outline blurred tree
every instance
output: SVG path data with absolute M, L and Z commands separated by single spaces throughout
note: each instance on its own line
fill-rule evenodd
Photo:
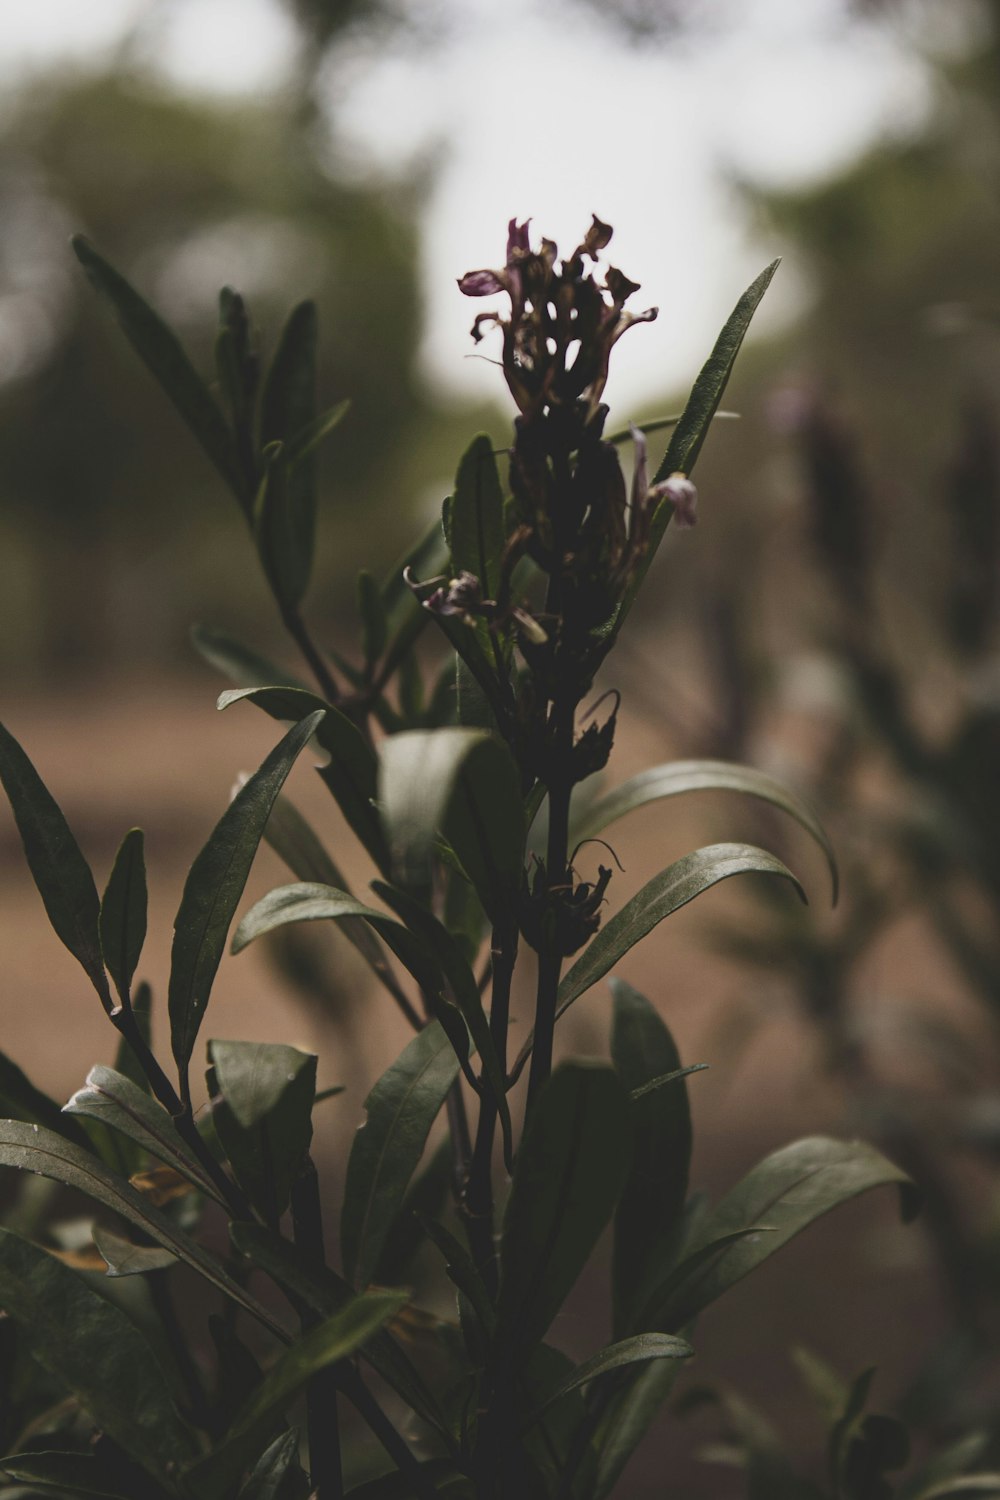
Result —
M 324 460 L 327 500 L 339 513 L 335 575 L 342 577 L 355 552 L 349 530 L 363 521 L 384 538 L 386 563 L 405 538 L 379 524 L 436 471 L 420 467 L 427 449 L 429 405 L 413 369 L 420 327 L 417 208 L 424 184 L 412 172 L 407 181 L 348 185 L 331 180 L 290 99 L 221 103 L 180 99 L 126 74 L 38 83 L 12 102 L 0 127 L 0 192 L 6 207 L 0 229 L 0 467 L 3 478 L 0 569 L 2 639 L 30 645 L 33 610 L 44 593 L 45 611 L 34 620 L 36 641 L 55 665 L 135 637 L 140 619 L 147 646 L 158 625 L 148 617 L 148 599 L 165 597 L 153 578 L 177 568 L 176 615 L 159 623 L 165 637 L 178 638 L 206 571 L 254 575 L 234 540 L 234 522 L 215 477 L 178 421 L 175 425 L 74 265 L 64 237 L 73 229 L 84 230 L 180 328 L 198 368 L 211 371 L 217 292 L 225 281 L 244 291 L 266 346 L 272 347 L 291 303 L 314 296 L 321 318 L 320 398 L 329 403 L 349 395 L 353 407 Z M 241 580 L 236 590 L 246 611 L 256 604 Z

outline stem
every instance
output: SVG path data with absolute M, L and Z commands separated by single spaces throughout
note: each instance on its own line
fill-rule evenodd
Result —
M 352 1365 L 343 1367 L 338 1380 L 341 1388 L 407 1481 L 418 1500 L 437 1500 L 437 1487 L 424 1472 L 410 1449 L 366 1387 L 358 1371 Z
M 493 1144 L 498 1116 L 498 1107 L 483 1071 L 478 1126 L 467 1187 L 462 1202 L 463 1214 L 473 1258 L 491 1295 L 495 1295 L 499 1286 L 494 1240 L 492 1173 Z M 494 928 L 491 949 L 493 977 L 490 1028 L 502 1075 L 506 1074 L 510 992 L 517 953 L 518 935 L 516 926 L 507 931 Z
M 333 1364 L 321 1369 L 309 1379 L 306 1391 L 307 1429 L 311 1483 L 317 1500 L 341 1500 L 344 1494 L 337 1398 L 343 1365 Z M 291 1206 L 295 1244 L 318 1267 L 325 1267 L 325 1251 L 318 1178 L 314 1162 L 307 1156 L 304 1168 L 293 1187 Z M 319 1322 L 318 1314 L 304 1310 L 301 1319 L 304 1330 Z
M 549 891 L 568 878 L 568 841 L 570 799 L 572 788 L 571 760 L 574 728 L 574 702 L 556 700 L 552 712 L 552 769 L 548 778 L 549 818 L 546 869 Z M 538 979 L 533 1049 L 528 1089 L 527 1110 L 531 1110 L 541 1089 L 550 1076 L 559 982 L 563 958 L 553 912 L 543 948 L 539 954 Z
M 293 606 L 281 607 L 281 617 L 286 628 L 298 646 L 309 666 L 324 696 L 328 702 L 335 704 L 339 703 L 341 695 L 330 670 L 312 640 L 297 608 Z
M 112 1024 L 131 1048 L 157 1100 L 171 1116 L 175 1129 L 224 1198 L 234 1217 L 243 1220 L 253 1220 L 253 1210 L 243 1192 L 218 1163 L 195 1126 L 190 1101 L 183 1102 L 140 1032 L 129 1002 L 110 1012 Z
M 197 1426 L 207 1427 L 209 1422 L 208 1403 L 200 1374 L 178 1320 L 177 1311 L 168 1280 L 169 1270 L 151 1272 L 146 1278 L 152 1302 L 160 1319 L 170 1352 L 187 1393 L 189 1410 L 188 1414 Z

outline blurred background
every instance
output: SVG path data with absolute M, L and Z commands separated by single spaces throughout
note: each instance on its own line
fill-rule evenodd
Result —
M 661 316 L 621 344 L 607 392 L 616 426 L 675 411 L 738 294 L 769 259 L 784 257 L 724 402 L 741 419 L 717 424 L 699 466 L 700 526 L 668 538 L 606 681 L 626 697 L 613 779 L 674 756 L 713 755 L 771 769 L 813 796 L 843 861 L 844 897 L 831 914 L 821 863 L 794 830 L 732 800 L 693 799 L 618 830 L 615 904 L 694 843 L 736 837 L 778 848 L 809 880 L 811 911 L 728 889 L 681 913 L 628 964 L 628 977 L 661 1005 L 688 1061 L 712 1064 L 692 1082 L 697 1178 L 716 1192 L 791 1133 L 864 1133 L 916 1174 L 928 1193 L 921 1224 L 901 1230 L 888 1203 L 862 1203 L 787 1250 L 703 1321 L 697 1375 L 750 1389 L 807 1467 L 821 1448 L 787 1351 L 804 1342 L 848 1374 L 879 1363 L 878 1401 L 905 1413 L 921 1442 L 997 1426 L 1000 1291 L 1000 655 L 1000 410 L 1000 5 L 993 0 L 507 0 L 44 0 L 5 8 L 0 42 L 0 715 L 33 756 L 102 878 L 127 827 L 146 828 L 154 908 L 144 968 L 161 995 L 182 875 L 224 805 L 235 772 L 255 766 L 274 737 L 265 721 L 212 709 L 218 683 L 188 643 L 193 621 L 221 627 L 290 662 L 238 509 L 92 295 L 67 246 L 82 230 L 178 328 L 198 368 L 210 372 L 218 287 L 243 291 L 266 350 L 294 301 L 315 296 L 321 315 L 321 400 L 353 404 L 324 453 L 321 549 L 306 613 L 322 644 L 352 649 L 358 566 L 382 574 L 439 507 L 469 436 L 484 427 L 502 447 L 511 417 L 488 343 L 474 359 L 460 274 L 500 262 L 512 214 L 571 249 L 595 212 L 617 228 L 611 254 Z M 343 943 L 314 933 L 303 948 L 224 964 L 213 1002 L 212 1033 L 298 1041 L 322 1050 L 321 1083 L 348 1083 L 342 1130 L 354 1124 L 369 1080 L 401 1043 Z M 0 1047 L 60 1097 L 114 1047 L 72 964 L 49 933 L 9 815 L 0 809 Z M 664 1468 L 700 1439 L 675 1421 L 651 1441 L 628 1492 L 660 1495 Z M 307 769 L 297 770 L 296 796 L 361 883 Z M 566 1044 L 600 1051 L 608 1019 L 595 992 Z M 691 1498 L 739 1493 L 729 1475 L 684 1469 Z M 263 854 L 250 895 L 274 885 L 280 866 Z M 581 1311 L 563 1334 L 590 1348 Z

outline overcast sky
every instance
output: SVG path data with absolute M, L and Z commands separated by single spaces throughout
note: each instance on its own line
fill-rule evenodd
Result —
M 506 218 L 533 216 L 535 228 L 570 250 L 595 212 L 616 226 L 612 260 L 643 286 L 635 305 L 659 304 L 660 321 L 623 342 L 608 395 L 619 408 L 638 404 L 648 393 L 692 376 L 738 293 L 782 245 L 751 237 L 729 183 L 734 172 L 776 184 L 799 184 L 835 171 L 882 133 L 910 131 L 928 106 L 928 81 L 918 53 L 877 28 L 847 27 L 838 0 L 721 0 L 723 22 L 696 40 L 630 47 L 614 42 L 599 21 L 534 0 L 441 0 L 454 17 L 443 44 L 405 52 L 351 55 L 327 80 L 351 170 L 361 173 L 378 163 L 397 169 L 430 153 L 441 162 L 436 186 L 427 205 L 424 277 L 429 309 L 424 358 L 429 379 L 470 394 L 495 391 L 497 371 L 468 357 L 472 307 L 458 292 L 454 281 L 464 270 L 502 260 Z M 281 88 L 293 56 L 294 33 L 277 0 L 6 0 L 0 34 L 0 65 L 9 77 L 59 61 L 99 62 L 140 22 L 150 66 L 184 89 L 233 93 Z M 793 312 L 801 293 L 793 265 L 785 265 L 760 321 L 774 323 Z

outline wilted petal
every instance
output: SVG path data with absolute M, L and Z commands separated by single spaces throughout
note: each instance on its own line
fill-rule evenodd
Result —
M 616 307 L 621 308 L 624 304 L 634 293 L 640 289 L 640 284 L 632 281 L 621 272 L 613 267 L 609 267 L 606 274 L 605 282 L 607 289 L 610 293 Z
M 495 295 L 506 290 L 505 280 L 496 272 L 488 269 L 481 269 L 468 272 L 458 281 L 459 288 L 465 295 L 475 297 Z
M 682 529 L 692 528 L 697 522 L 697 490 L 693 482 L 681 472 L 675 472 L 659 485 L 655 486 L 651 494 L 656 494 L 669 500 L 674 508 L 673 520 L 676 526 Z
M 517 256 L 527 255 L 530 250 L 529 232 L 530 218 L 518 225 L 516 217 L 510 220 L 508 225 L 507 260 L 509 266 Z
M 611 226 L 601 221 L 595 213 L 592 217 L 592 224 L 585 236 L 583 244 L 583 249 L 592 259 L 596 259 L 598 253 L 606 247 L 612 238 L 613 230 Z
M 475 343 L 481 342 L 484 335 L 482 330 L 484 325 L 491 327 L 502 323 L 499 314 L 495 312 L 488 312 L 478 315 L 475 319 L 471 331 L 471 335 Z

